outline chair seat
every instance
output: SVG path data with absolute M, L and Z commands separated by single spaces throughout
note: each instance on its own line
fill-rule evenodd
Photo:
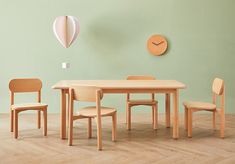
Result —
M 91 106 L 83 108 L 77 112 L 78 115 L 88 117 L 96 117 L 97 115 L 97 111 L 96 106 Z M 108 107 L 101 107 L 101 116 L 108 116 L 114 114 L 116 111 L 116 109 Z
M 126 102 L 130 105 L 154 105 L 158 102 L 154 100 L 155 101 L 151 100 L 143 100 L 139 99 L 141 100 L 129 100 Z
M 30 109 L 34 110 L 32 109 L 40 109 L 44 108 L 48 106 L 47 104 L 39 103 L 23 103 L 21 104 L 17 104 L 11 105 L 11 109 L 14 110 Z
M 189 102 L 184 102 L 183 105 L 187 108 L 189 108 L 199 110 L 214 110 L 216 109 L 216 105 L 211 103 L 203 102 L 199 102 L 187 101 Z

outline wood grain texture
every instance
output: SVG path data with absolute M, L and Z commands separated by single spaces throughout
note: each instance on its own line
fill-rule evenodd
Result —
M 127 119 L 130 119 L 130 120 L 125 121 L 127 122 L 127 127 L 128 130 L 131 130 L 131 125 L 128 125 L 128 124 L 132 124 L 131 123 L 131 112 L 128 112 L 128 110 L 132 110 L 132 107 L 141 105 L 150 106 L 152 107 L 152 121 L 153 129 L 157 129 L 157 114 L 158 110 L 157 105 L 158 107 L 158 103 L 155 99 L 155 97 L 154 93 L 151 93 L 151 99 L 144 100 L 140 99 L 134 99 L 129 97 L 131 97 L 130 93 L 127 93 L 127 99 L 126 101 L 127 107 L 126 107 Z M 127 80 L 156 80 L 156 78 L 152 76 L 145 76 L 142 75 L 138 76 L 129 76 L 128 75 Z
M 78 119 L 88 118 L 88 138 L 91 138 L 91 131 L 92 127 L 91 126 L 91 120 L 89 119 L 93 118 L 96 120 L 97 128 L 97 146 L 98 150 L 102 150 L 102 124 L 101 117 L 108 116 L 112 116 L 112 124 L 113 122 L 112 131 L 112 140 L 115 141 L 116 137 L 116 125 L 113 124 L 116 124 L 116 109 L 107 107 L 102 107 L 101 104 L 102 95 L 102 91 L 100 88 L 93 86 L 73 86 L 73 87 L 69 89 L 69 98 L 70 96 L 69 103 L 69 114 L 70 112 L 69 119 L 69 132 L 68 145 L 72 147 L 73 137 L 73 122 Z M 85 107 L 79 110 L 76 115 L 73 115 L 74 107 L 73 109 L 74 103 L 75 101 L 94 102 L 96 103 L 96 106 Z
M 10 114 L 11 122 L 10 126 L 11 132 L 14 132 L 14 138 L 18 139 L 18 123 L 19 113 L 24 111 L 31 110 L 37 110 L 38 112 L 37 125 L 39 130 L 41 127 L 41 111 L 43 111 L 44 119 L 44 136 L 47 135 L 47 131 L 46 133 L 47 127 L 47 115 L 46 117 L 47 111 L 47 106 L 49 105 L 41 103 L 41 93 L 42 83 L 40 79 L 14 79 L 9 82 L 10 96 Z M 24 93 L 26 92 L 37 92 L 37 103 L 30 103 L 14 104 L 14 99 L 15 93 Z
M 171 123 L 170 118 L 170 95 L 168 92 L 165 96 L 165 113 L 166 127 L 169 128 L 170 126 L 170 121 Z
M 174 104 L 173 106 L 174 110 L 173 131 L 173 138 L 175 139 L 179 138 L 178 123 L 178 109 L 179 89 L 183 89 L 186 88 L 186 85 L 182 83 L 175 80 L 62 80 L 55 84 L 52 88 L 61 90 L 61 138 L 64 139 L 66 138 L 66 103 L 66 93 L 68 93 L 69 88 L 73 86 L 94 86 L 98 87 L 102 90 L 102 94 L 116 94 L 123 93 L 121 94 L 128 93 L 163 93 L 167 94 L 169 93 L 173 93 L 174 100 Z M 128 125 L 131 121 L 126 121 Z M 126 115 L 131 114 L 130 112 L 125 112 L 128 114 Z M 127 115 L 127 120 L 128 118 L 130 120 L 131 119 Z M 127 126 L 128 129 L 130 129 L 130 125 L 129 127 Z
M 183 118 L 183 113 L 180 117 L 180 129 L 181 137 L 177 140 L 172 140 L 171 136 L 172 130 L 165 127 L 165 114 L 160 114 L 159 119 L 159 126 L 157 131 L 152 131 L 151 120 L 145 118 L 151 116 L 151 112 L 144 113 L 137 111 L 132 115 L 139 121 L 132 120 L 132 132 L 126 131 L 125 117 L 125 113 L 118 113 L 118 120 L 117 131 L 118 139 L 115 143 L 111 141 L 111 136 L 112 120 L 108 117 L 103 119 L 103 144 L 106 146 L 102 152 L 98 152 L 96 148 L 96 136 L 95 132 L 96 126 L 93 124 L 94 133 L 91 139 L 87 139 L 87 118 L 74 122 L 74 147 L 67 146 L 67 141 L 59 139 L 59 114 L 48 114 L 48 137 L 41 137 L 42 130 L 35 129 L 35 114 L 28 114 L 22 113 L 19 126 L 21 130 L 18 140 L 14 140 L 9 130 L 9 114 L 0 114 L 0 127 L 1 131 L 0 136 L 1 143 L 0 148 L 0 163 L 6 164 L 43 163 L 49 164 L 54 163 L 80 163 L 135 163 L 139 164 L 156 163 L 162 164 L 169 163 L 188 163 L 192 164 L 205 163 L 231 164 L 235 163 L 235 114 L 226 115 L 226 136 L 223 140 L 218 137 L 220 135 L 219 130 L 215 131 L 211 128 L 212 114 L 196 114 L 193 119 L 198 121 L 194 121 L 194 133 L 193 138 L 188 138 L 187 133 L 184 129 Z M 218 114 L 216 119 L 219 119 Z M 218 122 L 216 127 L 219 127 Z
M 215 120 L 216 120 L 215 115 L 217 112 L 220 116 L 220 137 L 223 138 L 224 138 L 225 120 L 225 91 L 224 80 L 223 80 L 219 78 L 215 78 L 212 85 L 212 103 L 205 102 L 201 102 L 187 101 L 182 104 L 185 106 L 185 112 L 187 112 L 187 117 L 185 113 L 185 120 L 188 120 L 188 137 L 192 137 L 192 122 L 193 112 L 204 111 L 208 111 L 213 113 L 213 122 L 212 120 L 213 129 L 217 128 L 216 127 Z M 220 104 L 218 107 L 217 100 L 219 97 L 220 99 Z
M 60 121 L 61 119 L 60 125 L 61 123 L 60 129 L 61 133 L 60 138 L 62 139 L 66 139 L 66 90 L 62 89 L 61 92 L 61 96 L 60 100 L 61 99 L 60 101 L 61 105 L 60 105 L 61 107 L 60 112 L 61 116 Z M 69 102 L 69 99 L 68 100 Z
M 53 86 L 51 87 L 54 89 L 67 89 L 71 86 L 78 85 L 88 85 L 100 87 L 102 90 L 121 89 L 119 88 L 130 89 L 139 89 L 137 88 L 146 89 L 151 89 L 155 88 L 162 89 L 182 89 L 186 88 L 186 85 L 182 83 L 175 80 L 63 80 L 61 81 L 60 81 Z
M 40 91 L 42 87 L 42 83 L 40 79 L 12 79 L 9 84 L 9 87 L 10 91 L 15 93 L 20 92 L 38 92 Z
M 159 56 L 163 54 L 165 51 L 166 53 L 167 47 L 167 41 L 165 37 L 160 35 L 154 35 L 150 37 L 147 42 L 147 48 L 150 53 L 154 55 Z

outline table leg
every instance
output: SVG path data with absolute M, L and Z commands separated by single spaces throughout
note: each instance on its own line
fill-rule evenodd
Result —
M 174 139 L 178 139 L 179 137 L 179 122 L 178 118 L 179 116 L 178 105 L 179 101 L 178 103 L 179 100 L 178 91 L 177 88 L 173 93 L 173 112 L 174 110 L 173 115 L 174 115 L 173 124 L 173 137 Z
M 67 113 L 66 114 L 67 118 L 65 119 L 67 119 L 66 124 L 67 125 L 69 125 L 69 119 L 70 115 L 68 114 L 70 114 L 69 109 L 69 105 L 70 97 L 68 92 L 66 92 L 67 94 L 67 109 L 65 109 Z M 66 126 L 66 130 L 67 129 L 69 128 Z
M 66 139 L 66 90 L 62 89 L 61 92 L 61 124 L 60 135 L 61 139 Z
M 170 128 L 170 93 L 166 93 L 165 98 L 165 111 L 166 109 L 165 115 L 166 127 L 169 128 Z

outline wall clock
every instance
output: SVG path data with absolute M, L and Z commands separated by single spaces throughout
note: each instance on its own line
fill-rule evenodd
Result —
M 147 47 L 150 53 L 157 56 L 163 55 L 166 52 L 167 48 L 167 41 L 165 37 L 161 35 L 154 35 L 150 37 L 147 42 Z

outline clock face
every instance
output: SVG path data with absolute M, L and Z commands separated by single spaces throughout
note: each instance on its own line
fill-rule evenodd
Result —
M 151 54 L 159 56 L 165 53 L 163 52 L 166 52 L 167 48 L 167 40 L 165 39 L 166 38 L 160 35 L 154 35 L 152 36 L 148 39 L 147 46 L 148 49 Z

